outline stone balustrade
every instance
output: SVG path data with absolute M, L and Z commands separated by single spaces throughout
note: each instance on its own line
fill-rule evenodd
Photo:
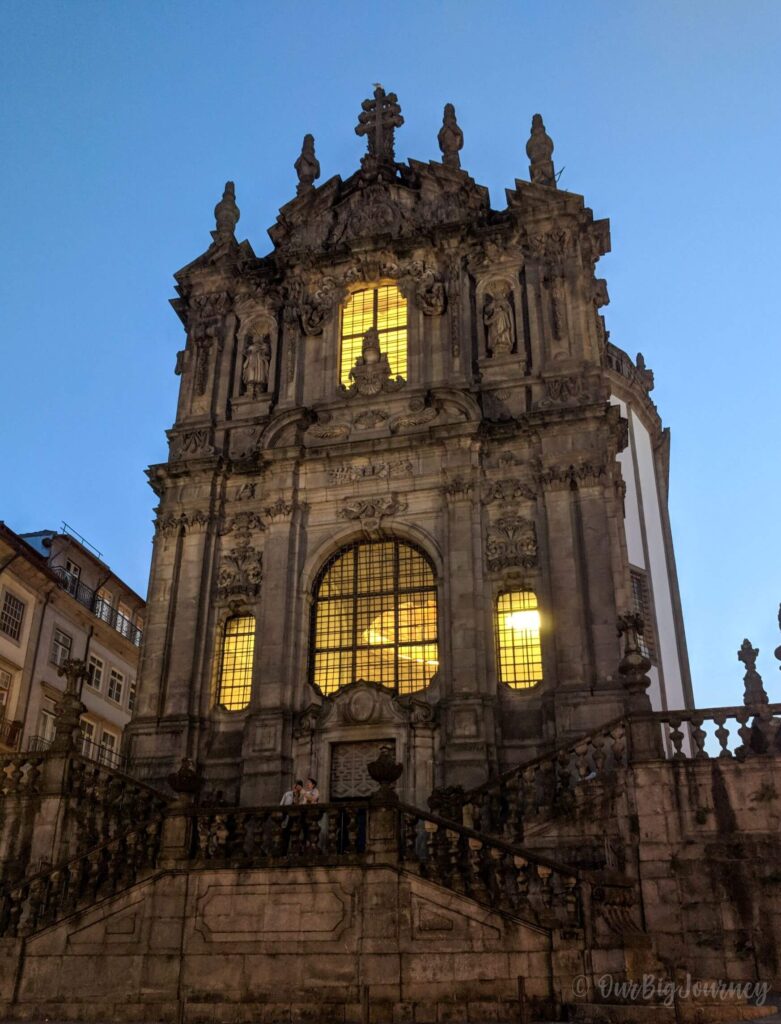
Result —
M 144 872 L 156 868 L 161 838 L 161 819 L 158 818 L 118 836 L 55 868 L 42 872 L 6 889 L 0 896 L 0 937 L 11 938 L 29 935 L 81 909 L 85 908 L 134 884 Z
M 335 863 L 362 859 L 366 852 L 368 803 L 360 801 L 346 803 L 245 808 L 199 808 L 191 811 L 191 856 L 197 863 L 251 867 Z
M 423 877 L 500 912 L 546 927 L 580 927 L 583 922 L 582 887 L 581 872 L 535 853 L 486 835 L 407 805 L 399 805 L 400 840 L 399 859 L 401 865 L 418 873 Z
M 680 761 L 715 757 L 741 760 L 757 756 L 781 756 L 781 703 L 634 714 L 613 721 L 570 744 L 517 766 L 465 794 L 461 820 L 491 834 L 501 835 L 511 842 L 523 842 L 525 822 L 567 811 L 580 784 L 596 779 L 606 780 L 618 770 L 647 757 L 635 757 L 633 739 L 641 734 L 645 753 L 649 736 L 658 756 Z

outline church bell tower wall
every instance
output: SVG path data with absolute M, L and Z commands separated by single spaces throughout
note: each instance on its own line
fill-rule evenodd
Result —
M 610 247 L 608 222 L 594 219 L 581 196 L 558 190 L 541 119 L 528 146 L 532 182 L 516 181 L 502 210 L 491 209 L 487 191 L 461 169 L 454 113 L 440 138 L 443 162 L 397 162 L 392 148 L 398 103 L 383 91 L 363 107 L 376 122 L 360 171 L 315 185 L 320 172 L 311 140 L 296 163 L 300 186 L 269 232 L 273 249 L 262 258 L 234 234 L 240 215 L 230 181 L 215 210 L 216 226 L 207 252 L 177 273 L 176 309 L 187 337 L 177 360 L 180 394 L 167 463 L 149 468 L 150 481 L 159 499 L 138 713 L 129 729 L 130 757 L 137 771 L 162 780 L 185 755 L 201 764 L 208 791 L 246 804 L 277 800 L 295 777 L 315 776 L 323 797 L 364 795 L 366 759 L 386 744 L 403 764 L 401 796 L 421 804 L 434 786 L 479 783 L 488 775 L 623 713 L 627 696 L 615 673 L 620 655 L 614 621 L 634 601 L 633 552 L 641 551 L 660 631 L 680 619 L 666 511 L 664 432 L 649 396 L 649 373 L 610 343 L 599 309 L 607 303 L 606 283 L 595 276 L 595 263 Z M 678 642 L 677 673 L 670 645 L 660 647 L 659 693 L 676 702 L 685 690 L 685 644 Z

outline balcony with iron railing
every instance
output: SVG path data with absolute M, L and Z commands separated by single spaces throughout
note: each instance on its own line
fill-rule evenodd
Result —
M 125 771 L 127 766 L 127 759 L 117 752 L 82 736 L 76 750 L 85 758 L 95 763 L 114 770 Z M 36 735 L 29 738 L 27 748 L 29 753 L 42 753 L 48 750 L 53 742 L 53 738 Z
M 98 593 L 85 585 L 77 577 L 70 573 L 63 566 L 52 566 L 51 570 L 57 578 L 60 586 L 78 601 L 82 605 L 87 608 L 98 618 L 105 622 L 136 646 L 140 646 L 143 634 L 141 629 L 104 599 L 100 597 Z

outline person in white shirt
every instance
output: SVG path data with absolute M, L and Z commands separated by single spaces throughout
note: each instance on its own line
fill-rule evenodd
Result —
M 302 802 L 303 781 L 299 780 L 296 780 L 293 787 L 284 794 L 280 802 L 282 806 L 296 805 Z

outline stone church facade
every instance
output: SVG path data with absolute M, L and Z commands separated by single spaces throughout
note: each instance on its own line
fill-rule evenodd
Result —
M 148 471 L 159 502 L 135 716 L 127 729 L 127 772 L 90 756 L 82 734 L 87 663 L 67 658 L 51 747 L 0 755 L 0 1012 L 6 1020 L 141 1021 L 181 1024 L 414 1024 L 569 1021 L 585 1024 L 713 1024 L 770 1015 L 769 991 L 781 991 L 781 705 L 770 701 L 748 638 L 738 648 L 745 691 L 736 707 L 693 707 L 666 502 L 668 439 L 650 397 L 653 374 L 609 341 L 600 312 L 608 293 L 594 269 L 610 238 L 580 197 L 557 188 L 552 142 L 536 114 L 527 146 L 531 182 L 517 181 L 500 212 L 460 166 L 463 135 L 448 104 L 439 136 L 442 161 L 397 163 L 392 141 L 403 120 L 397 98 L 378 87 L 357 121 L 368 148 L 357 173 L 316 186 L 320 170 L 310 135 L 296 163 L 298 190 L 271 230 L 273 251 L 261 258 L 235 236 L 239 215 L 231 182 L 217 205 L 212 246 L 177 275 L 176 308 L 188 337 L 176 363 L 182 382 L 168 461 Z M 315 778 L 320 800 L 279 804 L 294 778 Z
M 384 743 L 404 766 L 402 793 L 422 803 L 435 786 L 470 785 L 622 713 L 627 695 L 614 674 L 620 655 L 616 616 L 632 608 L 645 614 L 655 708 L 693 706 L 666 502 L 668 438 L 649 395 L 653 374 L 610 343 L 600 311 L 609 298 L 595 265 L 610 246 L 609 222 L 595 219 L 581 196 L 557 189 L 550 139 L 536 114 L 527 148 L 531 181 L 516 181 L 501 211 L 461 166 L 462 133 L 448 104 L 439 136 L 441 162 L 395 161 L 393 132 L 404 122 L 396 98 L 380 89 L 366 102 L 356 131 L 367 137 L 367 152 L 355 174 L 316 185 L 320 170 L 310 135 L 296 164 L 299 187 L 269 232 L 274 248 L 262 258 L 235 235 L 239 214 L 231 182 L 216 208 L 216 228 L 209 250 L 178 273 L 175 305 L 188 339 L 177 360 L 181 388 L 168 461 L 148 471 L 159 501 L 137 716 L 131 727 L 130 759 L 148 779 L 164 779 L 184 756 L 200 763 L 209 788 L 245 805 L 276 800 L 295 776 L 315 775 L 325 796 L 366 796 L 365 762 Z M 238 643 L 244 671 L 230 658 Z

